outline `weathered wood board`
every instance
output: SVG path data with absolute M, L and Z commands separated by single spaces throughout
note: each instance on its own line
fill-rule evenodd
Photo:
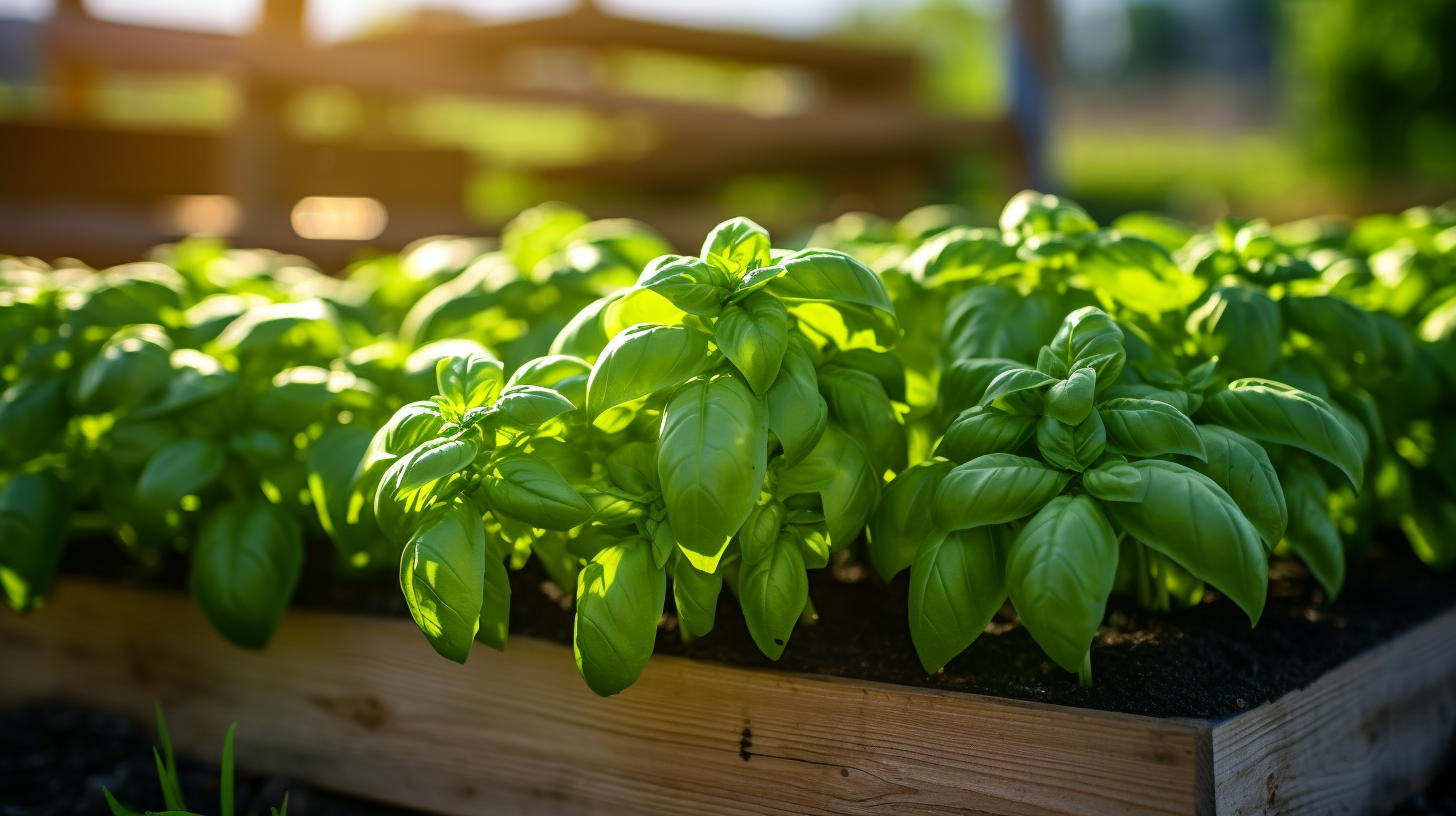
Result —
M 27 618 L 0 616 L 0 703 L 56 695 L 144 718 L 161 699 L 182 750 L 215 756 L 227 723 L 237 720 L 239 764 L 368 797 L 461 816 L 507 813 L 797 814 L 912 813 L 1053 814 L 1376 813 L 1428 779 L 1451 731 L 1456 698 L 1456 612 L 1427 624 L 1277 702 L 1221 723 L 1164 720 L 855 681 L 746 669 L 670 657 L 655 657 L 638 684 L 613 699 L 596 698 L 576 675 L 569 647 L 516 637 L 504 655 L 479 647 L 465 667 L 436 657 L 408 620 L 315 612 L 292 612 L 265 653 L 243 651 L 219 639 L 187 598 L 72 580 L 59 585 L 46 608 Z

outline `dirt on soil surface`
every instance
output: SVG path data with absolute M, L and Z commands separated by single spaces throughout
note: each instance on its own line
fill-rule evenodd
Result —
M 770 661 L 755 647 L 731 592 L 722 592 L 714 632 L 689 644 L 678 635 L 670 591 L 656 652 L 793 672 L 814 673 L 1153 716 L 1225 719 L 1302 687 L 1349 659 L 1456 605 L 1456 572 L 1436 574 L 1415 559 L 1403 541 L 1375 549 L 1366 562 L 1354 565 L 1339 599 L 1331 603 L 1298 561 L 1274 560 L 1268 604 L 1256 628 L 1232 602 L 1209 590 L 1202 604 L 1157 615 L 1143 611 L 1128 599 L 1114 597 L 1092 650 L 1093 685 L 1080 688 L 1076 676 L 1051 664 L 1007 605 L 970 648 L 937 673 L 927 676 L 915 654 L 907 622 L 908 571 L 886 585 L 862 565 L 843 561 L 810 573 L 810 595 L 819 617 L 815 625 L 798 625 L 780 661 Z M 334 578 L 326 545 L 313 542 L 295 606 L 369 614 L 408 615 L 392 570 L 367 580 Z M 572 597 L 557 588 L 533 561 L 512 576 L 511 632 L 570 644 L 572 636 Z M 66 572 L 161 587 L 182 587 L 183 565 L 180 556 L 147 574 L 125 563 L 110 540 L 86 540 L 73 543 L 62 567 Z

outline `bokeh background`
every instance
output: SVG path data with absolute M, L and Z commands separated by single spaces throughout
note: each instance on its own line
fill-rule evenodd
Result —
M 300 253 L 332 269 L 372 249 L 395 249 L 426 234 L 491 234 L 520 209 L 547 200 L 571 200 L 597 217 L 639 217 L 685 247 L 722 217 L 744 213 L 779 234 L 804 235 L 814 224 L 859 211 L 895 218 L 926 203 L 955 204 L 988 223 L 1010 193 L 1027 186 L 1070 195 L 1103 220 L 1130 209 L 1152 209 L 1204 223 L 1228 213 L 1286 220 L 1321 214 L 1355 215 L 1442 202 L 1456 194 L 1456 2 L 1447 0 L 445 0 L 0 0 L 0 252 L 109 264 L 135 259 L 156 243 L 198 233 Z

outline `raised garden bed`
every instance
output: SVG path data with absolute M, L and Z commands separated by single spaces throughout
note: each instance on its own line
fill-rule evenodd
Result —
M 537 636 L 514 636 L 505 655 L 478 648 L 464 668 L 436 658 L 406 618 L 304 608 L 291 613 L 265 653 L 243 651 L 220 640 L 189 601 L 174 592 L 114 585 L 78 577 L 63 580 L 45 609 L 26 620 L 0 617 L 0 702 L 61 696 L 144 718 L 157 698 L 172 712 L 178 746 L 206 757 L 217 750 L 216 733 L 239 719 L 239 754 L 258 771 L 290 774 L 328 788 L 445 813 L 979 812 L 986 813 L 1383 813 L 1426 785 L 1440 766 L 1456 716 L 1456 586 L 1395 558 L 1360 569 L 1337 604 L 1321 605 L 1299 577 L 1276 581 L 1270 610 L 1258 629 L 1238 631 L 1232 605 L 1221 600 L 1169 616 L 1155 629 L 1116 609 L 1095 646 L 1100 678 L 1090 690 L 1043 666 L 1036 648 L 1013 621 L 1001 621 L 967 653 L 918 687 L 859 679 L 854 675 L 913 681 L 914 663 L 888 653 L 878 662 L 839 655 L 836 667 L 818 645 L 853 636 L 833 614 L 798 636 L 780 671 L 725 664 L 752 654 L 729 629 L 691 648 L 718 661 L 659 655 L 634 687 L 609 701 L 591 695 L 574 671 L 569 647 L 552 641 L 552 609 L 567 615 L 522 574 L 517 585 L 517 628 L 537 628 Z M 305 605 L 370 608 L 368 587 L 301 598 Z M 854 602 L 862 586 L 830 580 L 814 587 L 820 607 Z M 908 641 L 870 625 L 858 642 L 868 650 L 910 649 Z M 954 691 L 950 687 L 1059 702 L 1053 704 Z M 903 627 L 889 603 L 878 617 Z M 667 652 L 676 635 L 664 631 L 659 648 Z

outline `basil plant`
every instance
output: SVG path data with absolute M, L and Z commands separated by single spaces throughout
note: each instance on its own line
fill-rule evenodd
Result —
M 1033 367 L 1004 359 L 959 360 L 946 375 L 952 390 L 975 401 L 954 417 L 931 458 L 906 469 L 891 482 L 870 527 L 869 558 L 885 580 L 910 568 L 910 630 L 925 669 L 933 673 L 972 643 L 1008 598 L 1033 637 L 1058 665 L 1091 682 L 1090 648 L 1112 591 L 1122 588 L 1152 607 L 1172 594 L 1196 601 L 1207 584 L 1231 599 L 1256 623 L 1266 602 L 1268 555 L 1284 536 L 1291 512 L 1264 443 L 1303 451 L 1334 464 L 1359 487 L 1366 441 L 1323 400 L 1278 383 L 1247 379 L 1224 385 L 1212 360 L 1151 386 L 1130 363 L 1125 333 L 1104 311 L 1087 306 L 1068 315 Z

